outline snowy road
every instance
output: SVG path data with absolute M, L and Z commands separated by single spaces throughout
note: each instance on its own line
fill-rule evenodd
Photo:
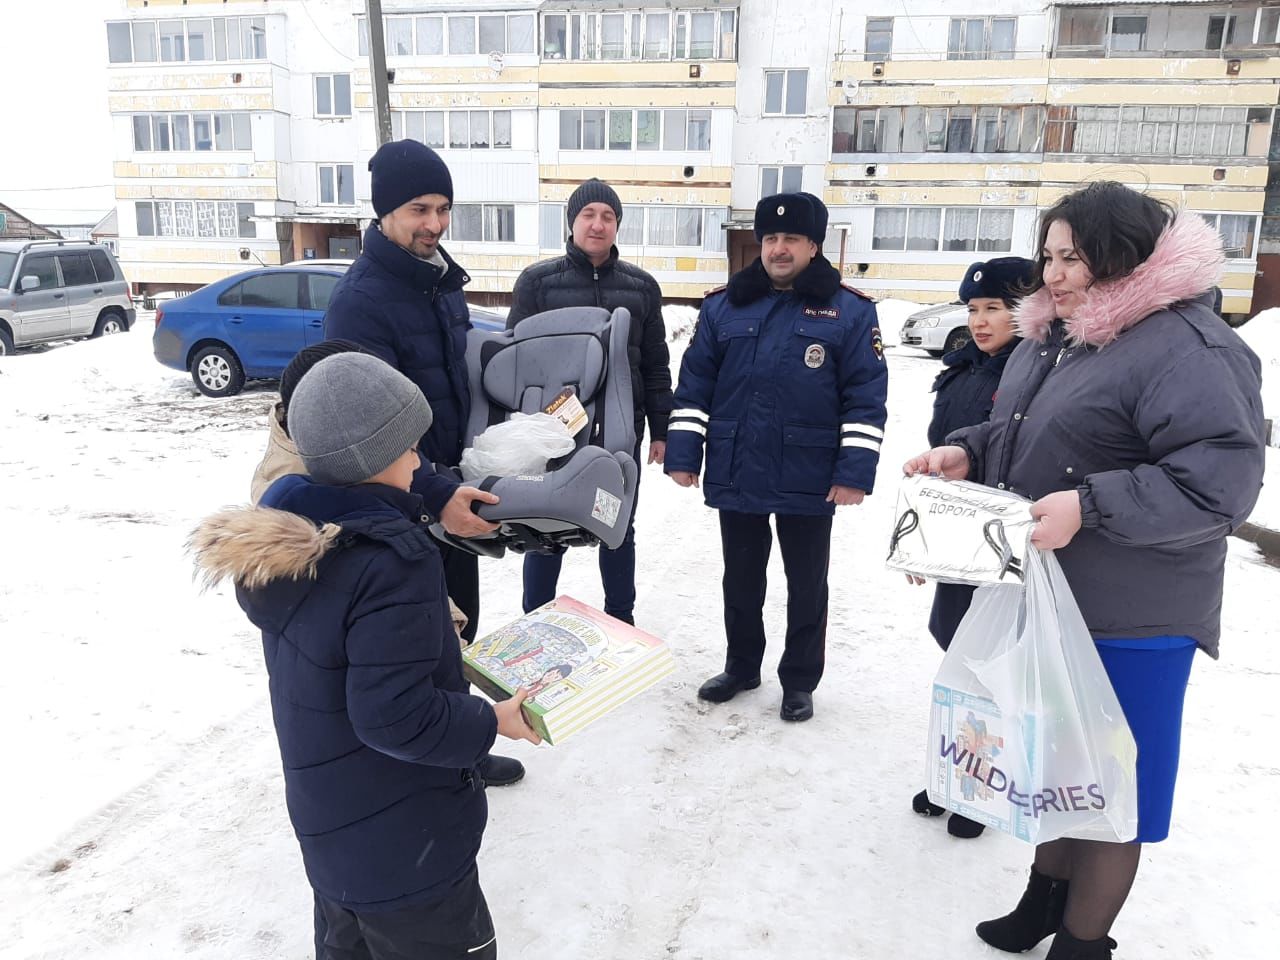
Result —
M 304 958 L 310 955 L 310 896 L 286 816 L 258 644 L 228 590 L 199 596 L 181 547 L 188 530 L 206 512 L 245 499 L 275 393 L 262 388 L 222 402 L 196 396 L 188 379 L 153 363 L 147 322 L 129 335 L 0 360 L 0 480 L 0 624 L 5 668 L 0 674 L 0 723 L 8 735 L 5 789 L 0 794 L 0 913 L 16 931 L 0 938 L 0 958 Z M 845 508 L 835 526 L 828 667 L 810 724 L 783 726 L 776 681 L 719 708 L 697 702 L 695 687 L 722 664 L 716 517 L 651 466 L 640 496 L 637 622 L 669 641 L 679 660 L 675 678 L 560 748 L 512 747 L 530 769 L 524 784 L 490 792 L 491 820 L 480 865 L 505 958 L 592 960 L 997 957 L 973 936 L 972 923 L 1010 908 L 1022 889 L 1030 850 L 998 835 L 960 842 L 909 812 L 909 798 L 920 787 L 926 696 L 939 656 L 925 629 L 930 594 L 883 571 L 897 465 L 922 448 L 935 360 L 891 349 L 891 415 L 878 493 L 862 508 Z M 1200 658 L 1192 677 L 1173 837 L 1146 850 L 1133 900 L 1115 928 L 1120 960 L 1272 957 L 1279 938 L 1270 822 L 1280 808 L 1278 577 L 1247 544 L 1231 543 L 1221 662 Z M 484 630 L 518 614 L 519 559 L 483 564 Z M 592 604 L 601 600 L 593 553 L 573 552 L 561 588 Z M 782 636 L 781 561 L 771 571 L 770 635 Z

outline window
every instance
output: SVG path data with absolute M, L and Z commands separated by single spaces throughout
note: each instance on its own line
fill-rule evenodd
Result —
M 350 164 L 322 164 L 318 166 L 319 182 L 319 203 L 323 205 L 351 205 L 355 203 L 354 188 L 354 167 Z M 461 115 L 465 118 L 465 112 Z
M 802 190 L 802 179 L 803 167 L 799 165 L 789 165 L 787 166 L 765 166 L 761 168 L 761 198 L 775 195 L 781 193 L 794 193 Z
M 222 226 L 223 220 L 223 210 L 229 210 L 233 206 L 236 219 L 236 231 L 234 235 L 241 238 L 257 238 L 257 225 L 252 219 L 254 212 L 254 205 L 249 202 L 238 202 L 233 205 L 229 203 L 219 203 L 219 236 L 224 235 Z M 231 222 L 228 215 L 228 224 Z
M 616 241 L 619 246 L 633 246 L 638 247 L 643 245 L 645 233 L 645 207 L 623 204 L 623 215 L 620 221 Z
M 398 139 L 406 138 L 416 140 L 436 149 L 445 149 L 446 112 L 441 111 L 392 111 L 393 134 Z M 494 146 L 508 149 L 511 145 L 511 126 L 510 111 L 493 111 Z M 471 145 L 470 123 L 467 111 L 460 111 L 462 117 L 455 128 L 457 132 L 456 148 L 463 149 Z M 486 120 L 484 128 L 489 126 Z
M 189 19 L 143 20 L 107 23 L 109 62 L 114 63 L 189 62 L 266 59 L 266 39 L 265 18 L 260 16 Z
M 644 37 L 643 58 L 649 60 L 664 60 L 670 58 L 671 13 L 648 13 L 644 15 L 645 30 Z
M 567 15 L 563 14 L 547 14 L 544 18 L 543 25 L 543 59 L 558 60 L 566 59 Z
M 313 311 L 326 311 L 334 290 L 341 279 L 327 274 L 317 273 L 307 273 L 305 281 L 307 300 L 306 307 Z
M 872 248 L 876 250 L 903 251 L 923 250 L 1008 252 L 1012 247 L 1013 210 L 1009 208 L 945 207 L 876 207 L 874 215 Z
M 413 26 L 415 35 L 414 48 L 418 55 L 441 55 L 444 51 L 443 17 L 438 16 L 414 17 Z
M 516 54 L 531 54 L 535 52 L 535 19 L 532 14 L 526 15 L 508 15 L 507 20 L 507 48 L 506 52 Z
M 61 286 L 54 257 L 50 255 L 43 256 L 29 256 L 24 259 L 19 270 L 21 276 L 35 276 L 39 281 L 39 289 L 55 288 Z
M 1224 254 L 1228 259 L 1252 259 L 1254 255 L 1254 248 L 1257 224 L 1257 217 L 1253 215 L 1223 214 L 1200 214 L 1203 218 L 1222 235 Z
M 559 110 L 560 136 L 559 143 L 561 149 L 581 149 L 582 145 L 581 130 L 581 122 L 582 110 Z
M 1234 34 L 1236 23 L 1236 15 L 1218 15 L 1208 17 L 1208 26 L 1205 45 L 1205 50 L 1221 50 L 1234 44 Z
M 472 16 L 448 16 L 449 55 L 467 55 L 476 53 L 476 18 Z
M 223 114 L 141 114 L 133 116 L 133 137 L 135 151 L 148 152 L 227 150 L 252 150 L 252 127 L 249 113 Z
M 981 153 L 1038 151 L 1045 113 L 1044 106 L 1032 105 L 1008 107 L 882 107 L 878 108 L 834 107 L 831 145 L 833 154 L 872 153 L 972 152 Z
M 1081 106 L 1050 107 L 1044 135 L 1044 151 L 1050 153 L 1149 156 L 1188 156 L 1219 158 L 1252 155 L 1265 156 L 1265 147 L 1257 137 L 1251 144 L 1251 132 L 1268 119 L 1265 110 L 1242 107 L 1193 106 Z
M 609 150 L 630 150 L 632 145 L 632 130 L 634 113 L 630 110 L 609 110 L 609 125 L 608 146 Z
M 299 309 L 299 283 L 301 273 L 280 271 L 264 273 L 248 278 L 224 293 L 219 299 L 220 304 L 269 309 Z
M 893 28 L 893 18 L 868 18 L 866 23 L 865 46 L 865 59 L 871 61 L 884 61 L 890 58 L 892 48 Z
M 94 284 L 98 282 L 94 268 L 87 252 L 83 253 L 59 253 L 57 257 L 65 286 L 80 286 Z
M 624 12 L 565 12 L 545 13 L 542 18 L 542 57 L 549 60 L 610 60 L 733 59 L 736 52 L 736 10 L 683 10 L 676 12 L 647 10 Z M 508 19 L 508 45 L 515 52 L 515 16 Z M 528 50 L 532 49 L 532 26 L 522 29 L 522 36 L 527 35 Z
M 625 37 L 625 24 L 626 18 L 624 14 L 604 14 L 601 19 L 601 59 L 619 60 L 624 58 L 626 52 Z
M 581 110 L 582 120 L 582 150 L 603 150 L 605 146 L 605 119 L 606 113 L 603 109 Z
M 655 110 L 637 110 L 636 115 L 636 149 L 641 151 L 656 150 L 660 149 L 660 112 Z
M 558 250 L 564 246 L 568 235 L 568 230 L 566 222 L 566 209 L 564 204 L 542 203 L 539 208 L 540 222 L 539 238 L 540 250 Z
M 688 55 L 689 59 L 709 59 L 716 56 L 716 14 L 712 12 L 694 12 L 687 15 L 689 23 L 689 34 Z
M 607 110 L 560 110 L 560 148 L 568 150 L 636 150 L 707 151 L 711 149 L 711 111 L 678 109 L 664 110 L 634 110 L 623 108 Z
M 408 56 L 412 54 L 414 46 L 413 35 L 413 17 L 389 17 L 384 19 L 384 40 L 385 52 L 388 57 L 397 56 Z
M 1145 50 L 1148 18 L 1144 16 L 1113 16 L 1107 40 L 1108 52 L 1133 52 Z
M 154 216 L 154 207 L 152 202 L 135 202 L 135 213 L 138 236 L 156 236 L 157 234 Z
M 117 279 L 111 258 L 101 249 L 92 249 L 89 254 L 96 278 L 98 282 L 109 282 Z
M 1103 51 L 1108 12 L 1105 8 L 1073 8 L 1065 7 L 1060 9 L 1060 17 L 1057 40 L 1054 52 L 1059 55 L 1072 56 L 1089 56 L 1099 54 Z
M 510 243 L 515 241 L 515 207 L 511 204 L 455 204 L 452 209 L 449 235 L 452 240 L 462 242 Z
M 765 70 L 765 101 L 764 114 L 769 115 L 804 115 L 806 103 L 807 69 L 796 70 Z
M 681 110 L 663 110 L 663 150 L 682 151 L 686 149 L 687 141 L 687 111 Z
M 465 149 L 469 146 L 470 140 L 469 130 L 470 126 L 468 111 L 452 111 L 448 114 L 449 132 L 449 147 L 453 149 Z
M 948 60 L 1013 59 L 1016 34 L 1016 18 L 953 18 L 950 22 L 948 49 Z
M 350 75 L 346 74 L 327 75 L 323 74 L 315 76 L 315 108 L 317 117 L 351 117 L 351 90 Z

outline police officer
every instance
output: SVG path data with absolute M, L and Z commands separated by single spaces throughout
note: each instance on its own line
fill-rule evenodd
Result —
M 665 470 L 681 487 L 698 486 L 705 442 L 707 463 L 702 478 L 706 504 L 719 510 L 724 567 L 723 596 L 728 649 L 725 670 L 701 685 L 699 698 L 722 703 L 758 685 L 765 644 L 763 617 L 767 564 L 772 542 L 768 516 L 774 515 L 788 586 L 786 643 L 778 670 L 783 692 L 781 718 L 800 722 L 813 716 L 812 694 L 823 673 L 828 596 L 827 579 L 832 519 L 836 505 L 858 504 L 872 491 L 886 416 L 887 373 L 875 309 L 867 297 L 841 284 L 839 274 L 821 252 L 829 216 L 818 197 L 797 192 L 764 198 L 755 211 L 755 234 L 762 244 L 762 256 L 705 298 L 693 339 L 683 359 L 668 432 Z

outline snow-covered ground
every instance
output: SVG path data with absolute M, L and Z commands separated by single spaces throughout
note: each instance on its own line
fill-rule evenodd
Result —
M 0 359 L 0 532 L 1 729 L 6 733 L 4 790 L 0 790 L 0 958 L 298 960 L 310 956 L 311 900 L 286 815 L 258 641 L 227 590 L 199 594 L 182 542 L 201 515 L 246 498 L 274 391 L 260 386 L 229 400 L 209 400 L 151 358 L 149 321 L 128 335 Z M 842 509 L 834 534 L 828 667 L 810 724 L 783 725 L 776 680 L 721 707 L 699 703 L 695 687 L 722 665 L 717 526 L 698 496 L 646 468 L 638 517 L 638 623 L 669 641 L 679 661 L 675 677 L 561 747 L 508 746 L 530 769 L 523 784 L 490 792 L 491 819 L 480 866 L 505 958 L 590 960 L 995 957 L 972 933 L 973 923 L 1011 908 L 1023 887 L 1030 849 L 999 835 L 963 842 L 910 812 L 909 799 L 921 786 L 927 691 L 940 656 L 925 629 L 930 594 L 883 569 L 898 465 L 923 447 L 936 363 L 917 351 L 889 349 L 891 414 L 878 492 L 863 507 Z M 1280 933 L 1274 890 L 1272 819 L 1280 808 L 1278 579 L 1247 543 L 1231 542 L 1221 662 L 1199 658 L 1188 696 L 1181 777 L 1172 839 L 1146 849 L 1136 889 L 1115 930 L 1122 960 L 1273 957 Z M 484 630 L 519 614 L 520 560 L 483 563 Z M 576 549 L 566 563 L 562 589 L 592 604 L 602 599 L 594 554 Z M 782 570 L 776 561 L 767 620 L 773 638 L 783 632 Z M 884 303 L 881 326 L 890 344 L 913 304 Z

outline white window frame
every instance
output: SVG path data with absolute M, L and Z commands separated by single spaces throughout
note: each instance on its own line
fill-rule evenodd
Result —
M 337 74 L 314 74 L 313 92 L 314 108 L 314 117 L 327 119 L 343 119 L 352 117 L 352 98 L 351 75 L 344 73 Z M 339 112 L 337 101 L 337 82 L 339 78 L 345 79 L 347 86 L 347 112 Z M 320 108 L 321 85 L 327 86 L 330 106 L 330 110 L 324 113 Z
M 1013 59 L 1016 55 L 1018 35 L 1018 17 L 1005 14 L 995 15 L 957 16 L 949 17 L 948 26 L 947 59 L 956 61 L 963 60 L 998 60 Z M 952 50 L 951 37 L 955 23 L 965 23 L 979 20 L 984 21 L 982 49 L 978 51 L 971 51 L 964 49 L 963 26 L 961 29 L 960 46 Z M 1013 21 L 1014 25 L 1012 41 L 1008 51 L 994 51 L 993 46 L 994 26 L 997 21 Z
M 108 32 L 113 26 L 126 25 L 129 33 L 129 56 L 127 60 L 111 59 L 110 64 L 159 63 L 263 62 L 269 59 L 266 36 L 266 18 L 262 15 L 239 16 L 200 16 L 137 20 L 117 20 L 107 21 Z M 182 56 L 164 59 L 161 53 L 160 24 L 170 26 L 180 23 L 180 34 L 174 38 L 181 40 Z M 189 24 L 193 22 L 210 24 L 210 30 L 205 41 L 208 56 L 192 58 Z M 156 58 L 139 60 L 135 58 L 134 36 L 137 30 L 151 30 L 155 46 Z M 244 56 L 243 41 L 246 28 L 252 37 L 255 28 L 260 32 L 263 48 L 261 56 Z M 234 36 L 235 57 L 230 55 L 232 46 L 227 36 Z M 248 21 L 247 29 L 241 22 Z
M 807 115 L 808 95 L 807 86 L 808 68 L 768 68 L 763 71 L 762 98 L 762 108 L 761 115 L 765 117 L 802 117 Z M 769 88 L 769 78 L 774 75 L 781 75 L 782 83 L 779 109 L 775 111 L 768 110 Z M 787 109 L 791 97 L 791 89 L 796 75 L 803 75 L 803 92 L 802 109 L 797 112 Z
M 191 113 L 145 113 L 133 114 L 133 150 L 140 153 L 237 152 L 247 152 L 253 150 L 252 115 L 245 111 L 211 113 L 198 111 Z M 208 124 L 209 139 L 207 148 L 198 148 L 195 133 L 197 117 L 206 120 Z M 185 150 L 180 150 L 175 146 L 174 127 L 179 118 L 184 125 L 190 146 Z M 148 147 L 138 146 L 139 118 L 147 118 L 149 133 Z M 220 128 L 228 132 L 232 145 L 219 147 L 215 130 Z M 162 123 L 167 131 L 169 146 L 163 149 L 159 148 L 157 135 Z
M 1195 211 L 1203 218 L 1221 235 L 1221 218 L 1225 216 L 1253 220 L 1253 226 L 1251 234 L 1251 248 L 1243 257 L 1235 257 L 1228 255 L 1227 259 L 1234 262 L 1251 262 L 1256 260 L 1261 234 L 1261 214 L 1242 213 L 1238 211 L 1204 212 Z M 1224 254 L 1225 252 L 1225 236 L 1224 239 Z
M 486 57 L 493 53 L 537 56 L 539 52 L 539 19 L 534 11 L 506 12 L 470 12 L 462 10 L 426 11 L 409 14 L 384 14 L 384 37 L 387 36 L 387 22 L 393 20 L 408 22 L 408 53 L 394 53 L 388 49 L 386 57 L 404 60 L 421 56 L 465 57 Z M 481 49 L 479 31 L 479 17 L 501 17 L 505 19 L 503 49 L 496 51 Z M 455 52 L 451 49 L 449 20 L 470 18 L 472 22 L 471 32 L 473 52 Z M 439 54 L 419 52 L 421 45 L 418 34 L 419 23 L 426 20 L 439 20 L 441 31 L 441 50 Z M 512 19 L 527 18 L 531 20 L 530 47 L 524 50 L 512 51 Z M 368 55 L 368 26 L 366 17 L 360 15 L 356 18 L 357 38 L 357 55 L 364 58 Z
M 800 164 L 782 164 L 780 165 L 761 165 L 760 170 L 758 199 L 782 193 L 788 193 L 799 192 L 803 190 L 803 175 L 804 167 Z M 794 190 L 788 190 L 784 185 L 789 171 L 796 171 L 799 178 Z M 767 176 L 772 171 L 777 189 L 766 192 L 765 187 L 765 181 Z
M 354 177 L 354 164 L 337 162 L 317 164 L 317 206 L 339 206 L 348 207 L 356 204 Z M 344 176 L 345 169 L 345 183 L 350 185 L 350 200 L 342 200 Z M 332 199 L 324 200 L 326 179 Z
M 464 238 L 458 237 L 453 231 L 455 220 L 451 219 L 448 239 L 458 243 L 484 243 L 513 244 L 517 242 L 516 232 L 517 220 L 516 213 L 517 205 L 513 203 L 465 203 L 463 204 L 454 204 L 450 213 L 455 218 L 460 208 L 469 212 L 473 208 L 479 208 L 480 216 L 481 236 L 477 238 L 468 237 Z M 504 240 L 486 236 L 491 226 L 491 214 L 497 209 L 510 210 L 512 235 L 510 239 Z
M 943 206 L 936 205 L 885 204 L 873 208 L 871 239 L 871 249 L 876 252 L 897 253 L 931 252 L 960 256 L 968 256 L 974 252 L 1002 253 L 1012 250 L 1012 239 L 1016 221 L 1016 207 L 1008 206 L 986 207 L 956 204 Z M 878 246 L 874 217 L 884 211 L 901 210 L 906 212 L 907 219 L 902 247 Z M 946 250 L 948 218 L 954 210 L 957 215 L 961 212 L 968 213 L 977 210 L 972 250 Z M 932 247 L 910 247 L 912 213 L 922 216 L 934 211 L 938 212 L 937 228 Z M 986 214 L 1007 216 L 1010 210 L 1015 213 L 1010 219 L 1010 231 L 1007 241 L 1002 239 L 997 245 L 982 246 L 982 220 Z
M 543 60 L 587 62 L 622 60 L 656 62 L 679 61 L 732 61 L 736 59 L 739 10 L 710 7 L 675 10 L 652 7 L 627 8 L 596 11 L 560 9 L 543 11 L 539 16 L 534 47 Z M 714 16 L 711 55 L 694 55 L 691 51 L 693 18 L 700 15 Z M 606 56 L 604 46 L 604 21 L 606 17 L 623 17 L 620 45 L 616 56 Z M 553 19 L 563 23 L 564 37 L 563 49 L 553 54 L 548 50 L 548 24 Z M 649 41 L 648 29 L 649 17 L 667 17 L 667 31 L 664 39 Z M 682 23 L 684 31 L 682 50 L 679 43 Z M 664 54 L 657 53 L 654 46 L 666 49 Z
M 141 221 L 137 214 L 144 208 L 149 211 L 152 227 L 149 232 L 136 231 L 139 237 L 177 237 L 206 240 L 215 237 L 199 235 L 198 218 L 199 206 L 210 204 L 214 205 L 216 213 L 216 239 L 257 239 L 256 223 L 252 219 L 254 212 L 253 202 L 239 201 L 144 200 L 135 201 L 135 226 Z M 191 208 L 193 218 L 191 233 L 179 233 L 177 227 L 176 207 L 184 204 Z M 169 230 L 161 230 L 162 222 L 169 225 Z M 235 225 L 234 231 L 227 228 L 231 224 Z

